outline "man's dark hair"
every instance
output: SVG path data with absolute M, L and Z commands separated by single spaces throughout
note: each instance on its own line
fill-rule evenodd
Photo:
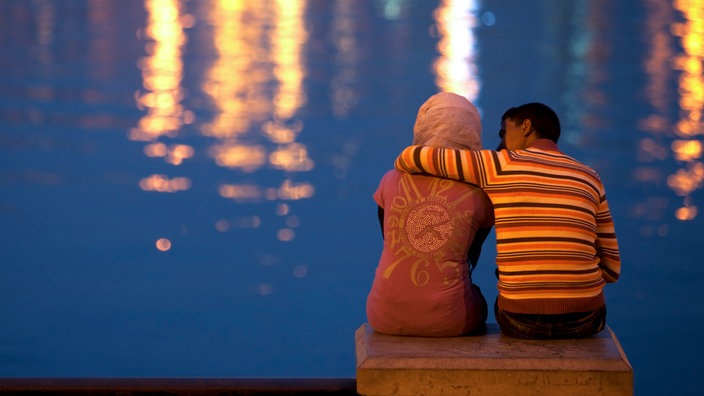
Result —
M 559 119 L 556 113 L 549 107 L 541 103 L 534 102 L 508 109 L 502 116 L 502 122 L 508 119 L 512 120 L 514 123 L 519 124 L 528 119 L 530 120 L 533 128 L 539 137 L 549 139 L 557 143 L 561 132 Z

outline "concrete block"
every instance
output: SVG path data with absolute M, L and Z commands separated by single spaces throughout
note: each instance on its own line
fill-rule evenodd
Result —
M 357 392 L 362 395 L 529 395 L 633 395 L 633 370 L 614 333 L 608 328 L 591 338 L 575 340 L 522 340 L 503 336 L 497 324 L 489 324 L 485 335 L 446 338 L 404 337 L 379 334 L 365 324 L 355 331 Z

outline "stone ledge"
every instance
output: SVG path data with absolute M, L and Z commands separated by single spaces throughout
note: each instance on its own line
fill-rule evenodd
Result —
M 614 333 L 608 328 L 590 339 L 538 341 L 515 339 L 501 335 L 497 324 L 489 324 L 485 335 L 447 338 L 401 337 L 379 334 L 365 324 L 355 331 L 357 367 L 357 392 L 364 395 L 461 394 L 484 395 L 633 395 L 633 371 Z

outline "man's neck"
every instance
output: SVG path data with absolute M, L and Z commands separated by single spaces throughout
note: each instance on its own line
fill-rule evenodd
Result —
M 544 138 L 539 138 L 534 140 L 527 145 L 527 148 L 536 148 L 540 149 L 545 150 L 559 151 L 559 149 L 556 142 L 553 142 L 552 140 Z

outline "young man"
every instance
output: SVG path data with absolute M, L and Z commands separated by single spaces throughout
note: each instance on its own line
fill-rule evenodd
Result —
M 370 326 L 379 332 L 396 335 L 446 337 L 481 331 L 487 318 L 487 303 L 480 290 L 471 280 L 471 268 L 476 265 L 481 245 L 493 224 L 493 210 L 488 197 L 479 188 L 467 184 L 429 176 L 404 174 L 393 169 L 384 175 L 373 197 L 378 204 L 384 244 L 372 287 L 367 300 L 367 315 Z M 477 110 L 467 99 L 455 94 L 443 92 L 430 97 L 419 109 L 414 127 L 414 144 L 471 149 L 481 149 L 481 124 Z
M 495 151 L 487 150 L 475 151 L 416 146 L 407 147 L 396 160 L 396 169 L 412 174 L 427 174 L 470 183 L 481 187 L 490 197 L 495 211 L 498 287 L 498 296 L 494 307 L 496 320 L 505 334 L 514 337 L 536 339 L 589 337 L 605 327 L 606 311 L 603 290 L 605 283 L 616 282 L 620 273 L 620 256 L 613 223 L 602 182 L 595 171 L 561 152 L 556 145 L 560 135 L 560 121 L 552 109 L 540 103 L 529 103 L 509 110 L 502 117 L 502 145 L 506 150 Z

